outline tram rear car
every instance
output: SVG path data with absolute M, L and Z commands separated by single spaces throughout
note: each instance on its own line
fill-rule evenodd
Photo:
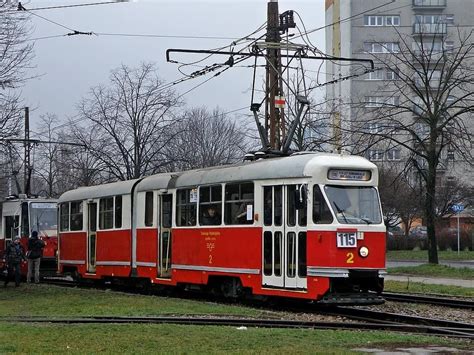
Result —
M 159 174 L 141 179 L 73 190 L 60 197 L 59 270 L 85 278 L 130 281 L 174 286 L 182 285 L 206 288 L 216 288 L 228 296 L 237 296 L 247 291 L 255 295 L 302 298 L 328 303 L 379 303 L 385 269 L 385 231 L 377 188 L 377 167 L 364 158 L 352 156 L 310 153 L 300 153 L 287 157 L 266 159 L 234 165 L 169 174 Z
M 42 271 L 56 271 L 57 233 L 57 200 L 44 198 L 32 198 L 20 195 L 19 197 L 13 197 L 8 199 L 2 203 L 2 220 L 0 234 L 0 255 L 3 255 L 5 249 L 8 244 L 12 242 L 12 239 L 18 236 L 21 238 L 21 242 L 26 252 L 28 244 L 28 239 L 33 231 L 37 231 L 39 236 L 45 243 L 41 265 Z M 22 275 L 26 275 L 27 270 L 26 265 L 22 265 Z

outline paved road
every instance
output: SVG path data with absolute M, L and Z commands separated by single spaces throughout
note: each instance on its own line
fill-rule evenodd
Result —
M 400 275 L 386 275 L 385 278 L 386 281 L 397 281 L 409 283 L 412 282 L 427 284 L 444 285 L 465 287 L 470 288 L 474 288 L 474 280 L 451 279 L 441 278 L 433 278 L 420 276 Z

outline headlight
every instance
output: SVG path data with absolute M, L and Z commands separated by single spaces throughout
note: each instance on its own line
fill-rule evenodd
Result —
M 364 246 L 359 249 L 359 255 L 364 258 L 366 258 L 369 254 L 369 250 L 368 248 Z

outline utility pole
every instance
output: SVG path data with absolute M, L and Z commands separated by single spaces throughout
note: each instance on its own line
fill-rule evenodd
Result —
M 266 81 L 266 93 L 267 97 L 265 111 L 265 126 L 270 145 L 272 149 L 279 150 L 281 146 L 283 129 L 284 124 L 283 119 L 283 109 L 276 108 L 275 101 L 277 96 L 283 96 L 281 90 L 280 82 L 281 74 L 281 55 L 279 46 L 271 44 L 279 44 L 281 40 L 280 34 L 280 30 L 278 0 L 269 0 L 267 8 L 267 31 L 266 42 L 270 43 L 267 48 Z
M 30 182 L 31 172 L 30 165 L 31 167 L 30 160 L 30 152 L 31 144 L 30 146 L 29 117 L 29 107 L 25 107 L 25 127 L 24 140 L 25 138 L 24 147 L 24 194 L 30 195 Z

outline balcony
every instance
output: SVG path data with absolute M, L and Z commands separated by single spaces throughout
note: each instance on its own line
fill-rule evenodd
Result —
M 415 23 L 413 26 L 413 34 L 424 35 L 443 35 L 447 33 L 447 24 L 445 23 Z
M 417 9 L 421 9 L 426 8 L 426 9 L 445 8 L 447 5 L 447 0 L 413 0 L 413 7 Z

